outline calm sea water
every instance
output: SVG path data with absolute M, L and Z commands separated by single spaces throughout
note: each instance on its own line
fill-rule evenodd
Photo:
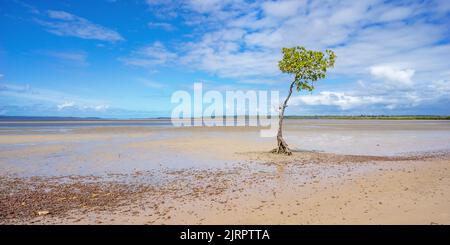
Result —
M 22 120 L 18 121 L 6 120 L 0 120 L 0 132 L 38 131 L 50 132 L 55 131 L 60 132 L 78 128 L 101 127 L 173 127 L 173 125 L 170 119 L 147 119 L 145 120 Z M 365 130 L 380 129 L 396 129 L 403 130 L 407 129 L 430 130 L 443 130 L 448 131 L 450 128 L 450 120 L 345 120 L 323 119 L 288 119 L 284 121 L 288 128 L 295 129 L 301 128 L 306 129 L 339 129 L 348 128 Z
M 0 121 L 0 132 L 4 132 L 29 131 L 40 131 L 45 132 L 58 131 L 56 132 L 66 131 L 77 128 L 92 127 L 140 127 L 144 126 L 155 127 L 171 127 L 172 125 L 171 120 L 154 119 L 156 120 L 111 120 L 105 121 L 101 120 L 85 121 L 21 121 Z

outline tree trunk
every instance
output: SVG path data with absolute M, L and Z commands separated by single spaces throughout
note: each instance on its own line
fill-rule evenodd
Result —
M 285 109 L 287 106 L 288 100 L 290 99 L 295 82 L 296 81 L 292 82 L 290 86 L 289 93 L 282 106 L 280 106 L 279 125 L 277 136 L 277 148 L 272 151 L 273 153 L 291 155 L 292 153 L 288 147 L 287 143 L 284 140 L 282 136 L 282 130 L 284 117 L 284 113 Z

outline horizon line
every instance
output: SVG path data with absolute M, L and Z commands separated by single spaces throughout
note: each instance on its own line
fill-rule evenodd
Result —
M 380 114 L 374 115 L 366 115 L 362 114 L 356 115 L 331 115 L 292 115 L 284 116 L 285 118 L 290 119 L 322 119 L 330 118 L 328 119 L 351 118 L 410 118 L 439 119 L 450 119 L 450 115 L 417 115 L 409 114 L 387 115 Z M 0 115 L 0 121 L 4 120 L 5 122 L 9 119 L 24 120 L 37 120 L 41 119 L 50 120 L 96 120 L 100 121 L 111 120 L 167 120 L 172 118 L 170 117 L 138 117 L 134 118 L 132 117 L 128 118 L 108 117 L 81 117 L 59 116 L 5 116 Z M 219 118 L 221 117 L 224 119 L 231 117 L 237 118 L 242 117 L 248 118 L 259 117 L 259 115 L 240 115 L 230 116 L 225 115 L 217 117 Z M 189 118 L 176 118 L 176 120 L 192 120 L 200 117 L 191 117 Z M 211 119 L 213 120 L 218 118 L 207 118 L 202 117 L 202 119 Z M 268 115 L 263 117 L 269 118 L 272 116 Z M 273 115 L 277 117 L 277 115 Z

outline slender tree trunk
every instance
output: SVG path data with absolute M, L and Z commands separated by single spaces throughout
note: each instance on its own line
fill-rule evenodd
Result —
M 277 136 L 277 148 L 272 151 L 273 153 L 291 155 L 292 153 L 288 147 L 287 143 L 284 140 L 282 136 L 282 132 L 284 116 L 285 109 L 293 91 L 293 87 L 295 82 L 296 81 L 292 82 L 290 86 L 289 93 L 282 106 L 280 106 L 279 125 Z

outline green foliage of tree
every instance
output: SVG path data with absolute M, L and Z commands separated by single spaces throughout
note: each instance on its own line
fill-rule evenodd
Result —
M 332 50 L 327 50 L 324 52 L 309 50 L 300 46 L 282 49 L 283 59 L 278 62 L 279 68 L 282 72 L 295 75 L 294 78 L 294 83 L 296 86 L 297 91 L 303 90 L 314 91 L 314 84 L 317 80 L 324 79 L 326 76 L 327 69 L 333 67 L 335 62 L 336 56 Z

